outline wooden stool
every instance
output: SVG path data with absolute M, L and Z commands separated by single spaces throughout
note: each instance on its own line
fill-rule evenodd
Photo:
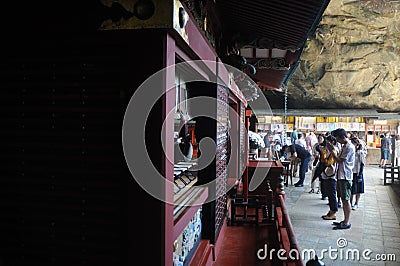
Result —
M 399 179 L 400 166 L 384 166 L 384 185 L 388 184 L 387 183 L 387 179 L 389 179 L 391 180 L 391 184 L 394 183 L 394 179 L 400 180 Z
M 289 179 L 290 178 L 291 185 L 293 185 L 293 176 L 292 172 L 293 164 L 291 161 L 281 161 L 281 162 L 284 167 L 284 168 L 281 175 L 284 177 L 284 183 L 287 188 Z

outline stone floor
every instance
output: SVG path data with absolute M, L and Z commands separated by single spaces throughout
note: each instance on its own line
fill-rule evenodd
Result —
M 285 189 L 287 196 L 286 203 L 298 243 L 305 263 L 309 260 L 313 251 L 327 265 L 400 265 L 400 189 L 400 184 L 383 185 L 383 169 L 375 165 L 365 167 L 365 192 L 361 197 L 358 210 L 352 211 L 350 220 L 352 228 L 344 230 L 333 230 L 332 221 L 323 220 L 320 216 L 327 213 L 329 209 L 327 200 L 321 200 L 321 194 L 309 193 L 310 188 L 311 172 L 307 173 L 305 187 L 295 187 L 290 185 Z M 343 221 L 343 209 L 339 208 L 336 221 Z M 324 248 L 328 251 L 320 255 Z M 386 261 L 378 259 L 386 257 Z M 298 181 L 295 177 L 293 182 Z M 359 259 L 356 258 L 359 253 Z

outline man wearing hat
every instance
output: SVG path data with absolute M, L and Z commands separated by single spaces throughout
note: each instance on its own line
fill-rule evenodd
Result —
M 342 145 L 339 154 L 332 153 L 333 157 L 335 161 L 338 165 L 337 170 L 337 174 L 338 190 L 342 203 L 344 215 L 344 220 L 340 222 L 336 222 L 332 223 L 337 227 L 332 228 L 335 230 L 342 229 L 349 229 L 351 226 L 350 220 L 351 208 L 350 200 L 351 194 L 353 175 L 353 171 L 355 159 L 355 147 L 348 138 L 347 132 L 343 128 L 339 128 L 331 132 L 331 133 L 336 139 Z M 329 151 L 333 152 L 335 148 L 332 143 L 327 142 L 327 147 Z

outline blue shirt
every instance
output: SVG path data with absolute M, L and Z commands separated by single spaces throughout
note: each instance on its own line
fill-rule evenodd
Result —
M 307 157 L 311 157 L 311 155 L 309 151 L 307 149 L 302 146 L 298 144 L 294 144 L 290 145 L 292 155 L 295 151 L 297 153 L 297 157 L 301 159 L 302 160 L 306 159 Z

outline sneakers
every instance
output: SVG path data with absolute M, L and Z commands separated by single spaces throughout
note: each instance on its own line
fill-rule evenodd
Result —
M 351 224 L 350 223 L 348 224 L 344 224 L 346 223 L 342 222 L 340 223 L 335 227 L 333 227 L 333 230 L 350 229 L 351 228 Z
M 338 226 L 339 225 L 345 222 L 343 221 L 338 222 L 334 221 L 333 223 L 332 221 L 332 225 Z
M 312 189 L 307 193 L 314 193 L 314 189 Z
M 358 204 L 354 204 L 352 207 L 352 210 L 357 210 L 358 208 Z
M 294 186 L 297 187 L 304 187 L 304 184 L 299 183 L 295 183 Z

